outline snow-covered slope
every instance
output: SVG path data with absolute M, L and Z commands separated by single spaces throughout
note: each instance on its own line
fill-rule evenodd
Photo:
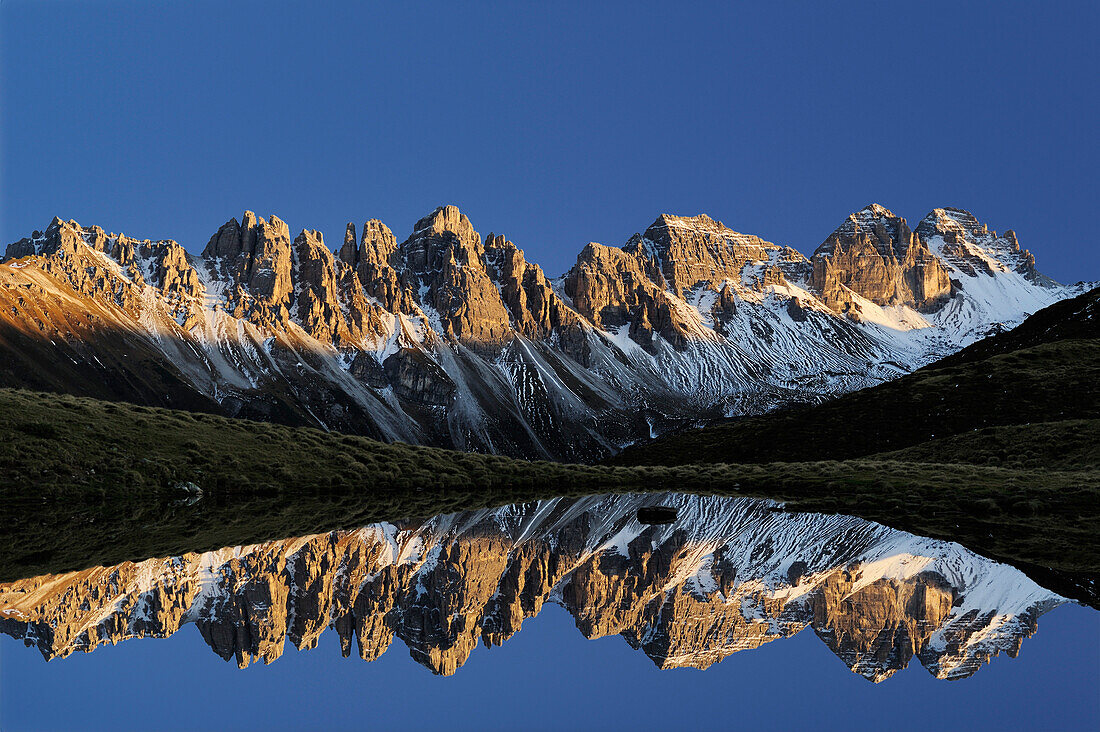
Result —
M 732 654 L 809 628 L 856 673 L 878 683 L 916 659 L 938 679 L 966 678 L 1002 651 L 1013 657 L 1036 628 L 1039 615 L 1067 601 L 1011 568 L 975 555 L 956 544 L 921 538 L 852 517 L 778 512 L 773 502 L 746 499 L 652 494 L 558 499 L 439 517 L 411 525 L 377 524 L 358 529 L 0 584 L 0 630 L 37 647 L 48 660 L 133 638 L 165 637 L 193 622 L 214 652 L 241 665 L 278 659 L 288 638 L 297 648 L 313 648 L 326 628 L 334 628 L 344 651 L 371 661 L 386 651 L 396 635 L 416 660 L 436 673 L 453 674 L 481 641 L 487 646 L 503 644 L 548 602 L 565 606 L 586 638 L 619 634 L 661 668 L 706 667 Z M 651 527 L 637 521 L 639 507 L 674 506 L 678 514 L 673 524 Z
M 963 211 L 937 208 L 914 231 L 879 205 L 853 214 L 808 260 L 797 251 L 731 230 L 708 217 L 663 216 L 621 248 L 588 244 L 569 273 L 552 281 L 504 236 L 481 237 L 455 207 L 440 208 L 419 222 L 401 244 L 382 222 L 368 221 L 357 239 L 353 225 L 335 255 L 315 231 L 303 230 L 293 241 L 284 221 L 247 214 L 220 227 L 200 257 L 173 242 L 137 240 L 57 219 L 46 229 L 9 246 L 0 274 L 0 383 L 314 426 L 396 440 L 537 458 L 596 460 L 639 438 L 719 417 L 762 412 L 794 402 L 814 401 L 895 378 L 1083 289 L 1061 286 L 1038 274 L 1010 232 L 1000 239 Z

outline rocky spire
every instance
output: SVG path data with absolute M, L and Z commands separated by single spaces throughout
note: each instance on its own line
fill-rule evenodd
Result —
M 347 331 L 340 305 L 340 290 L 338 286 L 333 253 L 325 246 L 320 232 L 303 230 L 294 241 L 294 252 L 297 265 L 297 321 L 313 337 L 324 342 L 332 342 L 340 337 L 347 338 Z
M 255 297 L 265 300 L 275 306 L 286 306 L 292 291 L 291 266 L 291 241 L 287 224 L 273 214 L 266 223 L 261 217 L 256 225 L 249 230 L 245 238 L 250 241 L 254 235 L 254 244 L 248 288 Z
M 356 232 L 354 223 L 350 222 L 346 225 L 345 234 L 343 242 L 338 254 L 338 258 L 349 265 L 354 269 L 358 261 L 358 250 L 356 240 Z
M 366 294 L 379 302 L 383 308 L 393 313 L 420 314 L 410 279 L 405 276 L 405 269 L 398 252 L 398 244 L 391 230 L 379 220 L 372 219 L 364 223 L 358 245 L 354 245 L 354 225 L 349 223 L 344 245 L 340 252 L 340 259 L 353 269 Z
M 511 331 L 509 315 L 498 290 L 486 271 L 485 253 L 480 236 L 473 228 L 467 217 L 454 206 L 443 206 L 417 222 L 414 232 L 400 247 L 409 272 L 419 283 L 421 305 L 437 314 L 445 336 L 476 346 L 498 346 L 510 339 Z
M 502 298 L 511 316 L 513 327 L 528 338 L 539 340 L 549 337 L 552 332 L 567 329 L 576 337 L 581 326 L 580 318 L 560 300 L 540 266 L 527 261 L 523 252 L 512 242 L 503 236 L 490 233 L 486 239 L 485 250 L 491 279 L 497 283 Z

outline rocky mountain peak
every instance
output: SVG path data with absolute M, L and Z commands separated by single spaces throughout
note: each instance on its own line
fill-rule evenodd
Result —
M 346 226 L 344 238 L 340 249 L 337 253 L 337 257 L 354 269 L 358 260 L 358 246 L 356 238 L 356 231 L 354 222 L 349 222 Z
M 496 348 L 511 339 L 510 317 L 499 292 L 488 272 L 481 238 L 468 219 L 457 207 L 449 205 L 438 208 L 417 222 L 413 234 L 400 245 L 401 256 L 407 271 L 403 274 L 416 284 L 418 302 L 430 317 L 435 316 L 443 335 L 471 346 Z
M 917 233 L 924 238 L 929 238 L 933 236 L 942 236 L 946 239 L 961 234 L 965 237 L 985 238 L 991 233 L 986 225 L 979 222 L 973 214 L 964 209 L 948 207 L 933 210 L 920 221 L 916 229 Z M 992 232 L 992 236 L 996 236 L 996 232 Z
M 866 216 L 877 218 L 886 217 L 895 217 L 892 211 L 878 203 L 871 203 L 861 209 L 857 212 L 849 215 L 858 219 Z
M 754 299 L 771 286 L 787 287 L 789 275 L 796 282 L 809 278 L 809 262 L 797 251 L 733 230 L 707 215 L 686 217 L 662 214 L 641 234 L 635 234 L 621 249 L 590 243 L 579 255 L 577 263 L 564 279 L 565 290 L 580 314 L 604 329 L 629 325 L 628 335 L 645 350 L 656 353 L 658 336 L 678 350 L 687 348 L 690 342 L 724 333 L 724 321 L 732 317 L 745 287 L 754 290 Z M 688 300 L 708 303 L 701 313 L 682 306 Z
M 852 214 L 818 247 L 813 256 L 812 287 L 822 293 L 823 299 L 830 308 L 858 317 L 860 306 L 852 295 L 857 295 L 879 305 L 888 306 L 900 305 L 925 310 L 937 307 L 953 291 L 947 268 L 940 262 L 916 233 L 911 230 L 905 220 L 878 204 L 872 204 Z
M 55 216 L 45 231 L 35 231 L 33 236 L 13 243 L 7 249 L 4 261 L 30 256 L 40 257 L 36 267 L 83 296 L 113 305 L 129 317 L 139 312 L 147 286 L 159 289 L 167 313 L 182 327 L 193 327 L 200 317 L 194 302 L 204 296 L 204 287 L 185 250 L 174 240 L 138 240 L 122 234 L 109 233 L 99 226 L 83 227 L 74 220 L 65 221 Z M 95 320 L 87 313 L 82 313 L 85 320 Z
M 623 249 L 590 242 L 578 257 L 577 263 L 563 279 L 564 290 L 579 313 L 599 328 L 615 331 L 626 325 L 629 338 L 652 354 L 657 350 L 657 338 L 662 337 L 676 348 L 685 348 L 696 326 L 669 293 L 670 285 L 663 270 L 677 271 L 678 260 L 672 255 L 662 262 L 655 242 L 636 234 Z
M 779 250 L 778 246 L 753 235 L 741 234 L 704 214 L 690 217 L 682 217 L 663 214 L 645 231 L 644 240 L 653 243 L 649 248 L 659 260 L 663 276 L 673 291 L 681 297 L 701 285 L 717 291 L 724 280 L 740 281 L 742 269 L 749 262 L 769 261 L 772 252 Z
M 462 266 L 484 269 L 484 253 L 480 236 L 473 228 L 468 218 L 452 205 L 436 208 L 432 213 L 418 221 L 412 234 L 402 245 L 406 262 L 410 269 L 417 273 L 439 271 L 449 262 Z
M 1021 248 L 1014 230 L 1008 230 L 1000 236 L 978 220 L 972 213 L 960 208 L 945 207 L 935 209 L 923 218 L 918 225 L 916 231 L 921 238 L 934 244 L 939 254 L 966 275 L 975 276 L 980 272 L 991 276 L 997 271 L 1015 271 L 1033 283 L 1046 287 L 1058 284 L 1036 270 L 1035 260 L 1030 251 Z
M 896 216 L 888 209 L 875 202 L 850 215 L 818 248 L 814 253 L 829 253 L 838 247 L 849 248 L 857 244 L 873 246 L 883 256 L 901 257 L 914 240 L 913 234 L 904 218 Z
M 391 229 L 378 219 L 371 219 L 364 223 L 360 240 L 360 257 L 369 256 L 372 260 L 389 264 L 393 267 L 396 263 L 394 258 L 398 250 L 398 242 Z
M 413 236 L 419 235 L 430 230 L 432 234 L 441 234 L 445 232 L 451 232 L 460 237 L 479 237 L 466 215 L 462 213 L 458 207 L 453 205 L 445 205 L 436 208 L 429 214 L 418 221 L 415 226 Z

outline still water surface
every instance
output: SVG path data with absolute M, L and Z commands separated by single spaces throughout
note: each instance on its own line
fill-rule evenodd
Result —
M 553 500 L 196 554 L 0 584 L 0 630 L 13 638 L 0 638 L 0 727 L 109 729 L 350 728 L 753 728 L 1092 728 L 1100 717 L 1100 613 L 1065 601 L 1012 568 L 976 556 L 956 544 L 920 538 L 851 517 L 776 512 L 771 502 L 670 494 Z M 677 509 L 671 524 L 647 525 L 638 520 L 639 510 L 656 504 Z

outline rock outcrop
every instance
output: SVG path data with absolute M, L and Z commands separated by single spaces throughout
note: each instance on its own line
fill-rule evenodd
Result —
M 682 495 L 618 496 L 554 500 L 436 518 L 408 525 L 378 524 L 354 531 L 337 532 L 0 584 L 0 631 L 19 638 L 51 659 L 133 638 L 164 637 L 193 622 L 214 653 L 243 667 L 280 658 L 287 639 L 298 649 L 314 648 L 325 629 L 334 628 L 344 654 L 374 661 L 399 638 L 415 660 L 437 674 L 455 674 L 479 644 L 502 645 L 548 602 L 566 607 L 587 639 L 619 634 L 661 668 L 707 667 L 732 654 L 795 634 L 808 626 L 855 672 L 878 683 L 916 659 L 938 678 L 967 677 L 1002 651 L 1014 657 L 1042 613 L 1066 601 L 1016 572 L 970 553 L 955 544 L 922 539 L 851 517 L 776 513 L 772 502 Z M 646 526 L 635 520 L 639 508 L 657 504 L 677 507 L 677 519 L 670 525 Z

